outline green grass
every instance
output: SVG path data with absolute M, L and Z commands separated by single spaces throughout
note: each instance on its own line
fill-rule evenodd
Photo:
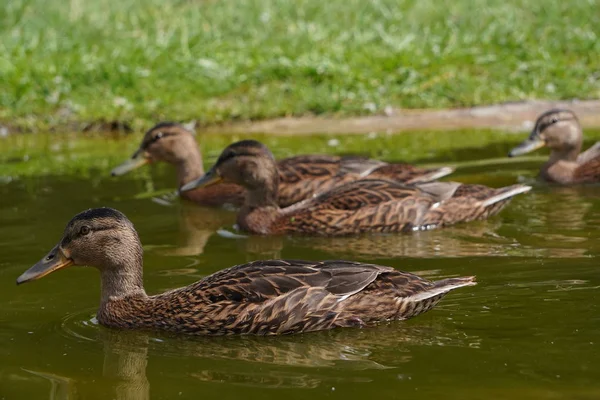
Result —
M 329 0 L 228 0 L 94 0 L 5 0 L 0 9 L 0 122 L 26 127 L 60 126 L 72 121 L 125 120 L 140 128 L 162 119 L 181 120 L 197 119 L 202 125 L 240 119 L 258 119 L 289 115 L 322 114 L 348 115 L 379 113 L 387 106 L 412 108 L 465 106 L 534 98 L 600 98 L 600 1 L 588 0 L 542 1 L 520 0 Z

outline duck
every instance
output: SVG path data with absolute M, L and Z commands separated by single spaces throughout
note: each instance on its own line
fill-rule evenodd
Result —
M 453 167 L 429 168 L 421 168 L 405 163 L 390 163 L 358 156 L 298 155 L 277 161 L 277 170 L 279 174 L 279 183 L 278 204 L 284 208 L 312 196 L 317 193 L 357 179 L 373 178 L 388 178 L 407 183 L 434 181 L 455 171 Z M 204 175 L 203 161 L 193 133 L 181 125 L 173 122 L 161 122 L 147 131 L 141 144 L 132 157 L 111 171 L 112 176 L 119 176 L 147 164 L 155 162 L 165 162 L 176 166 L 179 183 L 179 187 Z M 244 203 L 245 191 L 242 186 L 231 184 L 223 184 L 180 193 L 181 197 L 204 206 L 218 207 L 227 204 L 238 207 Z
M 246 199 L 237 216 L 237 225 L 241 230 L 260 235 L 295 234 L 330 236 L 338 236 L 377 232 L 381 233 L 402 232 L 446 226 L 456 223 L 486 218 L 499 212 L 513 196 L 529 191 L 532 187 L 519 184 L 497 189 L 479 185 L 450 182 L 429 182 L 410 185 L 386 179 L 361 179 L 334 188 L 288 207 L 282 208 L 278 205 L 279 176 L 273 155 L 266 146 L 256 140 L 244 140 L 229 145 L 221 154 L 213 167 L 202 177 L 183 186 L 183 191 L 209 186 L 220 182 L 233 183 L 246 187 L 247 193 Z
M 412 318 L 433 308 L 444 295 L 454 289 L 477 284 L 474 276 L 450 278 L 432 281 L 390 267 L 351 261 L 260 260 L 221 270 L 187 286 L 154 295 L 146 294 L 143 284 L 143 252 L 139 237 L 132 223 L 123 213 L 111 208 L 105 207 L 82 211 L 68 222 L 61 240 L 37 263 L 17 278 L 17 285 L 29 282 L 70 266 L 90 266 L 100 270 L 101 296 L 97 319 L 101 325 L 112 328 L 135 330 L 155 330 L 194 335 L 229 335 L 240 334 L 271 335 L 300 333 L 346 327 L 363 327 L 385 321 Z
M 543 147 L 548 147 L 551 151 L 548 161 L 541 166 L 540 177 L 545 181 L 564 185 L 575 184 L 593 183 L 600 182 L 600 141 L 581 154 L 583 139 L 583 131 L 579 120 L 574 112 L 566 109 L 552 109 L 539 116 L 532 131 L 527 139 L 509 152 L 509 157 L 516 157 L 533 151 Z

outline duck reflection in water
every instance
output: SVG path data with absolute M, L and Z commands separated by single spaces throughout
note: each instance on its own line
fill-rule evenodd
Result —
M 179 206 L 179 228 L 178 239 L 176 245 L 160 251 L 163 255 L 184 256 L 196 256 L 204 253 L 205 247 L 211 236 L 223 226 L 229 226 L 233 224 L 236 216 L 226 210 L 203 207 L 182 202 Z
M 534 192 L 527 202 L 521 202 L 517 211 L 523 216 L 519 219 L 525 221 L 520 229 L 520 241 L 524 248 L 530 253 L 537 256 L 569 258 L 578 258 L 600 251 L 596 235 L 594 209 L 600 198 L 600 186 L 548 186 L 544 185 Z
M 479 347 L 480 339 L 432 322 L 428 325 L 404 326 L 392 323 L 368 330 L 343 330 L 313 333 L 309 335 L 271 338 L 242 337 L 232 338 L 187 338 L 133 331 L 119 331 L 99 327 L 97 337 L 104 345 L 104 358 L 101 377 L 68 377 L 53 373 L 25 370 L 33 375 L 49 380 L 51 384 L 49 398 L 53 400 L 71 400 L 92 398 L 126 400 L 146 400 L 151 398 L 152 382 L 161 382 L 161 388 L 167 380 L 178 381 L 187 380 L 192 387 L 196 381 L 266 388 L 313 388 L 333 385 L 340 382 L 368 383 L 373 380 L 366 371 L 397 368 L 410 375 L 410 363 L 413 359 L 412 348 L 423 346 Z M 160 376 L 152 372 L 159 370 Z

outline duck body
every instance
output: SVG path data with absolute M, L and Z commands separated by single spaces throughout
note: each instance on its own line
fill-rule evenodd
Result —
M 520 184 L 498 189 L 494 189 L 481 185 L 469 185 L 452 182 L 434 182 L 426 184 L 411 186 L 384 180 L 362 180 L 335 188 L 316 197 L 294 206 L 274 211 L 267 209 L 271 217 L 265 215 L 265 209 L 250 210 L 244 207 L 239 214 L 237 223 L 243 230 L 260 234 L 305 234 L 321 236 L 342 236 L 372 232 L 381 233 L 409 232 L 416 230 L 424 230 L 448 226 L 461 222 L 467 222 L 486 219 L 499 213 L 510 201 L 512 196 L 530 190 Z
M 96 317 L 103 325 L 118 328 L 159 329 L 196 335 L 231 335 L 235 334 L 278 335 L 324 330 L 342 327 L 360 327 L 384 321 L 409 319 L 429 310 L 449 291 L 455 288 L 474 284 L 473 277 L 455 278 L 434 282 L 389 267 L 345 261 L 331 261 L 317 262 L 282 260 L 266 260 L 237 266 L 216 273 L 190 286 L 154 296 L 137 295 L 127 298 L 115 299 L 103 304 Z
M 564 185 L 594 183 L 600 182 L 600 141 L 584 152 L 580 153 L 583 142 L 583 132 L 578 119 L 572 111 L 561 109 L 553 109 L 544 113 L 538 118 L 534 127 L 528 138 L 508 153 L 512 157 L 528 153 L 542 147 L 548 147 L 552 150 L 549 159 L 540 169 L 540 177 L 545 181 Z
M 543 165 L 540 171 L 540 177 L 547 182 L 555 183 L 563 185 L 578 184 L 590 184 L 600 182 L 600 142 L 597 142 L 594 146 L 590 147 L 587 151 L 577 155 L 573 160 L 569 158 L 555 158 L 551 156 L 549 160 Z
M 285 207 L 311 197 L 315 194 L 358 179 L 375 178 L 389 179 L 409 183 L 436 180 L 453 172 L 452 168 L 448 167 L 425 169 L 402 163 L 393 164 L 362 157 L 346 157 L 323 155 L 301 155 L 283 159 L 277 162 L 279 181 L 278 206 Z M 179 124 L 171 123 L 160 123 L 146 133 L 139 148 L 129 160 L 112 170 L 112 175 L 121 175 L 145 164 L 161 161 L 171 164 L 176 167 L 180 187 L 185 184 L 204 175 L 202 157 L 192 133 Z M 195 190 L 180 192 L 182 198 L 206 206 L 222 206 L 226 204 L 238 207 L 243 205 L 247 191 L 239 184 L 223 183 L 211 187 L 199 188 Z
M 277 260 L 257 261 L 222 270 L 188 286 L 151 296 L 144 291 L 142 279 L 142 246 L 132 224 L 123 214 L 113 209 L 102 208 L 84 211 L 73 218 L 66 227 L 62 240 L 42 259 L 17 279 L 18 284 L 38 279 L 50 273 L 68 266 L 87 265 L 97 268 L 101 276 L 101 302 L 97 315 L 98 322 L 108 327 L 127 329 L 158 330 L 196 335 L 225 335 L 244 334 L 267 335 L 288 334 L 344 327 L 361 327 L 384 321 L 408 319 L 428 311 L 448 292 L 459 287 L 475 285 L 474 277 L 450 278 L 434 282 L 388 267 L 349 261 L 313 261 Z
M 400 232 L 446 226 L 456 223 L 486 218 L 499 212 L 513 196 L 530 190 L 530 186 L 516 185 L 498 189 L 494 189 L 479 185 L 468 185 L 452 182 L 429 182 L 410 185 L 383 179 L 363 179 L 340 185 L 286 208 L 280 208 L 277 202 L 279 176 L 276 171 L 273 157 L 265 146 L 255 141 L 242 141 L 231 145 L 224 150 L 216 164 L 205 176 L 184 186 L 183 190 L 209 185 L 216 181 L 231 182 L 245 186 L 247 190 L 246 200 L 238 215 L 237 224 L 243 230 L 257 234 L 286 234 L 290 233 L 327 236 L 338 236 L 374 232 Z

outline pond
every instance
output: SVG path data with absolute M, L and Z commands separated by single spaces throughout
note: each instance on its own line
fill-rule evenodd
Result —
M 110 169 L 133 151 L 139 136 L 116 139 L 67 135 L 24 135 L 0 139 L 0 399 L 28 398 L 87 399 L 305 398 L 509 399 L 593 399 L 600 397 L 600 279 L 596 258 L 600 253 L 600 186 L 564 188 L 537 183 L 533 178 L 545 155 L 507 161 L 501 157 L 524 136 L 475 132 L 388 136 L 264 138 L 278 156 L 304 152 L 361 152 L 391 160 L 404 159 L 430 165 L 452 164 L 459 168 L 449 179 L 500 187 L 519 181 L 534 185 L 532 192 L 519 196 L 499 215 L 487 221 L 407 235 L 376 235 L 348 238 L 233 237 L 222 232 L 232 231 L 233 211 L 200 208 L 171 196 L 176 179 L 170 166 L 154 166 L 117 179 L 109 176 Z M 192 338 L 154 333 L 124 332 L 100 327 L 93 318 L 100 298 L 98 272 L 90 268 L 73 268 L 17 288 L 14 279 L 43 256 L 60 238 L 66 222 L 79 211 L 97 206 L 111 206 L 124 212 L 134 222 L 145 248 L 145 288 L 150 294 L 185 285 L 220 269 L 256 259 L 279 258 L 308 259 L 350 259 L 387 265 L 432 279 L 476 274 L 479 284 L 450 293 L 434 310 L 413 319 L 362 329 L 346 329 L 283 337 Z M 220 136 L 206 139 L 207 166 L 226 143 L 237 138 Z

